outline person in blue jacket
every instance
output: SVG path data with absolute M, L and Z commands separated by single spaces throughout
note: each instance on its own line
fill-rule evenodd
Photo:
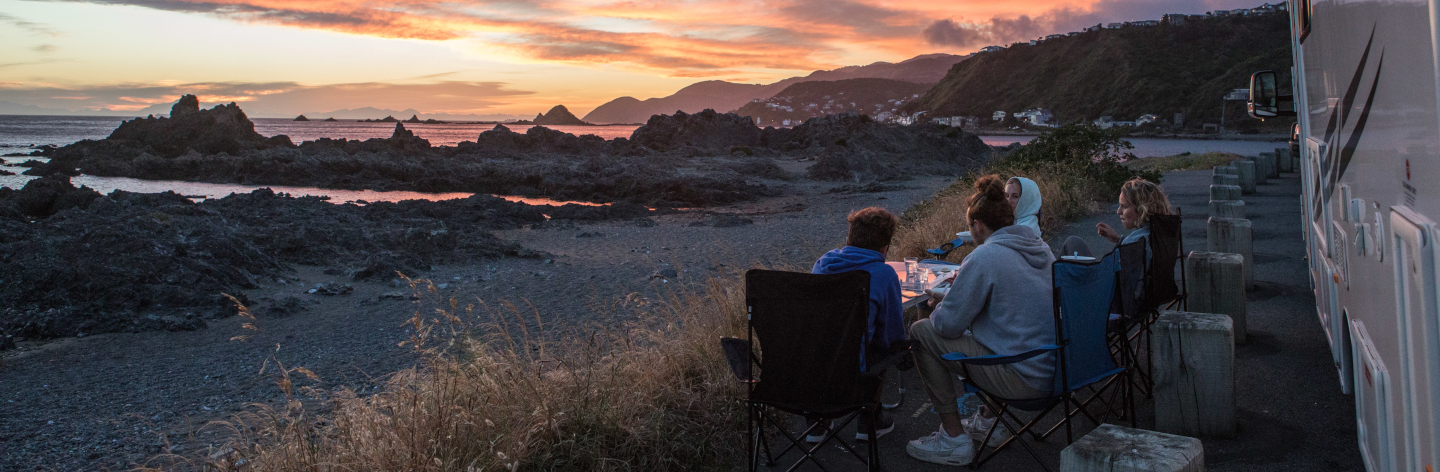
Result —
M 897 272 L 886 264 L 889 246 L 898 225 L 898 218 L 883 208 L 871 207 L 852 212 L 848 217 L 849 229 L 845 246 L 825 253 L 817 260 L 812 269 L 814 274 L 834 274 L 857 270 L 868 271 L 871 277 L 868 330 L 865 339 L 861 369 L 865 369 L 864 363 L 877 361 L 886 357 L 906 339 L 906 326 L 904 322 L 900 283 Z M 875 430 L 877 438 L 893 430 L 894 420 L 883 411 Z M 857 432 L 856 440 L 869 441 L 868 434 Z M 806 437 L 813 442 L 819 442 L 822 432 Z M 862 432 L 869 419 L 862 416 L 861 427 L 856 430 Z

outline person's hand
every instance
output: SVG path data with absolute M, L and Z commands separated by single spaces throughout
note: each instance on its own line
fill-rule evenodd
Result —
M 1121 236 L 1114 228 L 1107 224 L 1102 222 L 1097 224 L 1096 228 L 1099 236 L 1103 237 L 1113 243 L 1117 243 L 1121 240 Z

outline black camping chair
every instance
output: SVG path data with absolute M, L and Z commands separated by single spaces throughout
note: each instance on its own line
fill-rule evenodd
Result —
M 1149 370 L 1142 365 L 1141 343 L 1148 343 L 1148 338 L 1141 338 L 1149 334 L 1149 324 L 1152 320 L 1150 313 L 1142 308 L 1146 294 L 1144 288 L 1148 267 L 1146 257 L 1146 240 L 1117 246 L 1106 258 L 1118 258 L 1120 268 L 1117 273 L 1116 294 L 1108 327 L 1111 349 L 1118 361 L 1129 368 L 1135 387 L 1148 397 L 1150 396 L 1150 381 Z M 1148 363 L 1148 347 L 1144 352 Z
M 1006 399 L 987 391 L 981 386 L 966 380 L 967 390 L 978 392 L 981 399 L 996 415 L 997 420 L 979 443 L 975 460 L 970 467 L 978 468 L 1015 442 L 1021 444 L 1044 469 L 1049 470 L 1031 446 L 1021 438 L 1027 433 L 1039 441 L 1047 435 L 1034 432 L 1048 413 L 1058 405 L 1066 413 L 1050 432 L 1066 427 L 1067 443 L 1073 442 L 1072 419 L 1083 415 L 1097 426 L 1103 422 L 1086 409 L 1085 404 L 1076 398 L 1076 393 L 1086 389 L 1096 395 L 1106 394 L 1107 387 L 1127 373 L 1126 367 L 1116 364 L 1109 349 L 1106 333 L 1119 263 L 1117 259 L 1103 259 L 1098 261 L 1057 261 L 1052 267 L 1052 279 L 1054 294 L 1053 315 L 1057 336 L 1057 344 L 1039 347 L 1024 353 L 972 357 L 959 353 L 943 354 L 942 358 L 970 365 L 993 365 L 1012 364 L 1053 352 L 1056 376 L 1051 396 L 1039 399 Z M 990 438 L 1001 424 L 1015 434 L 997 447 L 986 450 Z M 1013 410 L 1038 412 L 1030 422 L 1021 421 Z M 1127 394 L 1125 398 L 1127 414 L 1133 418 L 1133 402 Z
M 882 405 L 878 396 L 886 369 L 904 361 L 911 351 L 908 345 L 897 346 L 884 356 L 866 355 L 868 342 L 870 273 L 862 271 L 823 275 L 753 269 L 746 273 L 747 339 L 722 338 L 722 347 L 736 377 L 747 384 L 749 470 L 755 471 L 762 458 L 767 467 L 794 448 L 805 454 L 788 470 L 794 470 L 809 460 L 825 470 L 815 454 L 831 441 L 867 465 L 869 470 L 879 470 L 879 459 L 874 430 L 880 409 L 897 405 Z M 865 454 L 836 434 L 860 415 L 868 415 L 868 450 Z M 797 435 L 791 434 L 770 410 L 823 419 Z M 767 424 L 788 444 L 780 453 L 772 453 L 767 434 Z M 800 441 L 805 436 L 820 432 L 831 419 L 837 419 L 819 442 L 808 446 Z
M 1131 350 L 1130 358 L 1134 361 L 1136 385 L 1148 399 L 1153 395 L 1153 362 L 1151 354 L 1152 336 L 1151 326 L 1162 310 L 1175 309 L 1188 310 L 1183 253 L 1184 254 L 1181 213 L 1178 206 L 1174 215 L 1150 215 L 1151 233 L 1146 239 L 1150 254 L 1142 285 L 1142 294 L 1138 306 L 1141 322 L 1130 325 L 1126 340 Z

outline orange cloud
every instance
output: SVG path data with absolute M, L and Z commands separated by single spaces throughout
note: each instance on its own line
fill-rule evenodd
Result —
M 856 57 L 884 57 L 894 60 L 936 51 L 966 52 L 988 44 L 999 44 L 1083 26 L 1084 22 L 1155 18 L 1169 12 L 1192 12 L 1220 4 L 1251 3 L 1255 0 L 1030 0 L 1023 2 L 990 2 L 847 0 L 439 0 L 63 0 L 103 4 L 123 4 L 163 10 L 219 16 L 236 20 L 370 36 L 438 41 L 472 41 L 531 60 L 577 64 L 608 64 L 654 71 L 671 77 L 711 77 L 761 69 L 803 71 L 857 63 Z

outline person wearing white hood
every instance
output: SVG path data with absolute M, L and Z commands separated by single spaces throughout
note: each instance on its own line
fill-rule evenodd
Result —
M 1038 185 L 1031 179 L 1016 176 L 1009 179 L 1006 184 L 1005 189 L 1006 200 L 1014 207 L 1015 220 L 1014 224 L 1030 227 L 1037 237 L 1043 237 L 1039 224 L 1039 215 L 1042 204 L 1042 197 Z
M 1004 197 L 1014 209 L 1014 224 L 1029 227 L 1036 237 L 1042 237 L 1042 232 L 1038 222 L 1042 204 L 1042 196 L 1038 186 L 1033 180 L 1023 177 L 1011 177 L 1004 186 Z M 971 231 L 957 233 L 957 239 L 943 245 L 939 248 L 926 250 L 928 253 L 943 257 L 956 248 L 962 245 L 976 243 Z
M 965 465 L 972 461 L 976 451 L 972 439 L 983 434 L 996 420 L 993 415 L 983 410 L 968 421 L 963 421 L 958 411 L 955 376 L 960 375 L 1002 397 L 1012 399 L 1042 398 L 1050 394 L 1055 373 L 1053 353 L 1008 365 L 967 365 L 941 358 L 944 353 L 959 352 L 972 357 L 999 353 L 1016 354 L 1057 342 L 1053 316 L 1053 295 L 1050 271 L 1055 258 L 1049 247 L 1026 225 L 1014 224 L 1014 211 L 1004 195 L 1004 185 L 998 176 L 984 176 L 975 183 L 976 192 L 970 199 L 966 215 L 978 246 L 960 265 L 948 295 L 943 297 L 930 317 L 913 322 L 907 330 L 914 345 L 914 357 L 924 388 L 941 420 L 939 431 L 909 442 L 906 453 L 919 460 L 946 465 Z

